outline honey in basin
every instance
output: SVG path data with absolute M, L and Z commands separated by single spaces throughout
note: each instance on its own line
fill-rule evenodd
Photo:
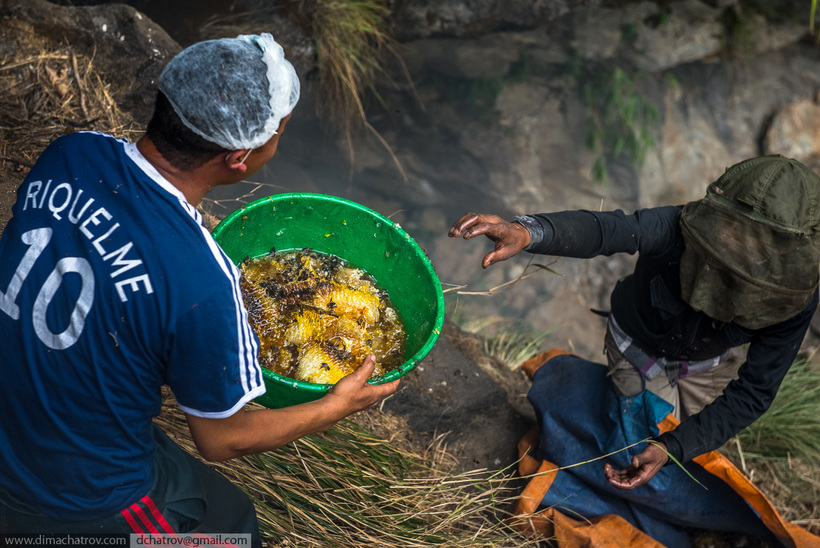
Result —
M 406 341 L 405 329 L 400 316 L 387 294 L 366 271 L 347 263 L 335 255 L 319 253 L 308 248 L 296 251 L 275 252 L 263 257 L 247 259 L 240 264 L 242 291 L 250 323 L 260 340 L 259 360 L 262 366 L 280 375 L 306 382 L 332 384 L 353 371 L 372 353 L 376 358 L 375 376 L 380 376 L 401 365 L 404 360 Z

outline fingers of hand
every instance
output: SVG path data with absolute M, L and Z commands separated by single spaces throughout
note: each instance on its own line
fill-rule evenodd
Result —
M 495 215 L 490 215 L 471 213 L 464 215 L 454 222 L 449 231 L 447 236 L 454 237 L 462 236 L 466 239 L 470 239 L 481 234 L 486 234 L 492 238 L 491 231 L 496 225 L 503 224 L 507 222 Z
M 608 481 L 615 487 L 620 489 L 629 490 L 633 489 L 645 483 L 648 478 L 644 478 L 645 472 L 643 467 L 639 466 L 635 466 L 633 461 L 632 466 L 624 470 L 616 470 L 609 464 L 604 464 L 604 474 Z
M 373 369 L 375 369 L 375 355 L 371 353 L 367 355 L 360 368 L 358 369 L 370 370 L 371 374 Z
M 383 393 L 382 397 L 392 394 L 398 389 L 400 383 L 399 379 L 382 385 L 383 389 Z
M 625 490 L 630 490 L 636 488 L 644 483 L 640 476 L 630 476 L 627 474 L 618 474 L 607 478 L 609 480 L 610 484 L 617 488 Z
M 393 393 L 397 390 L 400 381 L 396 380 L 389 383 L 378 385 L 366 385 L 363 390 L 366 391 L 366 395 L 364 399 L 362 409 L 363 409 L 375 406 L 385 398 Z
M 497 251 L 494 251 L 487 254 L 484 258 L 482 262 L 482 267 L 486 268 L 498 262 L 505 260 L 505 259 L 510 258 L 504 254 Z
M 485 255 L 482 265 L 485 268 L 498 262 L 506 260 L 516 255 L 521 250 L 514 245 L 502 241 L 498 241 L 493 251 Z
M 654 461 L 658 461 L 661 466 L 665 465 L 669 459 L 669 454 L 667 453 L 666 446 L 658 442 L 654 442 L 649 445 L 644 452 L 649 453 L 651 450 L 652 457 Z
M 460 237 L 464 231 L 478 222 L 480 215 L 473 213 L 468 213 L 463 215 L 453 223 L 448 233 L 448 237 Z

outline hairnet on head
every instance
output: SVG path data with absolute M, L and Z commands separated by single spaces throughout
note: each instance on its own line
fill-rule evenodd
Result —
M 252 149 L 263 145 L 275 135 L 282 119 L 292 112 L 300 96 L 300 84 L 293 65 L 285 59 L 282 47 L 267 32 L 259 35 L 242 35 L 232 38 L 203 41 L 188 47 L 173 58 L 164 69 L 160 77 L 159 90 L 165 95 L 184 124 L 198 135 L 229 150 Z

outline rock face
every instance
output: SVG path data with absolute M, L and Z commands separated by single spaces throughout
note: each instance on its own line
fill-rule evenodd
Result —
M 601 0 L 551 0 L 534 2 L 530 0 L 509 0 L 505 1 L 485 0 L 394 0 L 391 7 L 393 27 L 398 38 L 402 41 L 406 41 L 433 36 L 476 36 L 502 28 L 531 28 L 551 21 L 575 8 L 586 6 L 590 7 L 599 5 Z
M 493 288 L 517 278 L 532 260 L 546 264 L 554 259 L 522 256 L 482 271 L 479 258 L 491 248 L 487 241 L 456 242 L 445 237 L 449 223 L 466 211 L 487 211 L 509 217 L 515 214 L 577 208 L 630 210 L 697 200 L 727 166 L 757 154 L 782 153 L 813 164 L 817 129 L 814 101 L 820 82 L 816 49 L 803 18 L 771 17 L 751 3 L 685 1 L 624 3 L 623 7 L 583 7 L 531 28 L 492 26 L 494 30 L 475 36 L 466 27 L 428 34 L 420 16 L 413 36 L 425 37 L 401 42 L 399 49 L 413 86 L 396 66 L 391 69 L 393 84 L 379 87 L 381 105 L 370 105 L 367 118 L 381 139 L 366 135 L 356 145 L 353 162 L 329 142 L 316 153 L 317 120 L 302 107 L 265 179 L 275 188 L 329 192 L 353 199 L 394 218 L 427 248 L 443 282 L 471 290 Z M 491 297 L 451 293 L 450 305 L 465 317 L 496 315 L 524 318 L 536 330 L 552 332 L 554 345 L 568 347 L 588 358 L 600 359 L 601 322 L 587 310 L 608 307 L 608 291 L 617 279 L 628 272 L 634 257 L 616 257 L 587 261 L 561 260 L 553 267 L 564 276 L 544 274 L 528 278 Z M 643 163 L 622 154 L 631 133 L 649 142 Z M 594 176 L 599 162 L 606 166 L 607 182 L 598 182 Z M 799 13 L 791 3 L 776 6 L 781 14 Z M 433 6 L 419 2 L 415 14 Z
M 816 170 L 820 170 L 820 135 L 817 130 L 820 126 L 820 105 L 817 97 L 802 99 L 786 105 L 774 115 L 764 137 L 763 146 L 767 154 L 777 153 L 794 158 L 801 158 L 804 163 Z

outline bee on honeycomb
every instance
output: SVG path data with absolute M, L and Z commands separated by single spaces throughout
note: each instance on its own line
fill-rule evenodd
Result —
M 347 263 L 337 256 L 318 253 L 308 248 L 296 251 L 277 252 L 255 259 L 247 259 L 240 264 L 242 292 L 250 323 L 260 340 L 259 362 L 276 373 L 307 382 L 332 384 L 356 369 L 370 352 L 377 357 L 374 375 L 382 375 L 404 362 L 406 335 L 401 317 L 387 295 L 366 272 Z

